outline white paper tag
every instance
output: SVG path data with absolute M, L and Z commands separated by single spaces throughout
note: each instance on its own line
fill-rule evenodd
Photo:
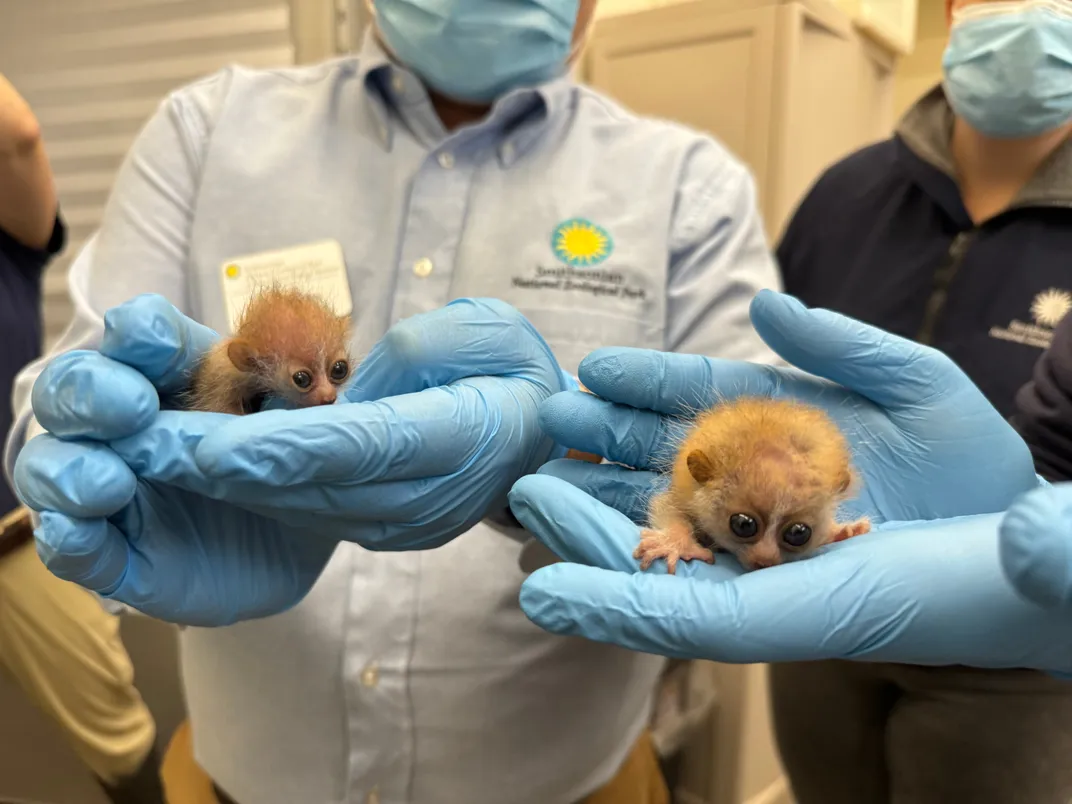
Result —
M 279 250 L 236 257 L 224 262 L 220 269 L 221 284 L 231 334 L 235 331 L 238 319 L 250 299 L 260 287 L 272 284 L 287 287 L 295 287 L 320 297 L 332 306 L 337 315 L 349 315 L 352 311 L 352 299 L 343 252 L 340 244 L 333 239 Z

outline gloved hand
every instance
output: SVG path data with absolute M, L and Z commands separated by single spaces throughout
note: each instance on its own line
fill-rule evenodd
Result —
M 1000 545 L 1002 565 L 1011 583 L 1024 598 L 1048 609 L 1064 609 L 1066 618 L 1072 605 L 1072 482 L 1032 490 L 1013 503 L 1002 522 L 1000 530 Z
M 160 619 L 186 625 L 214 626 L 277 613 L 298 603 L 313 585 L 334 550 L 338 539 L 322 534 L 312 522 L 294 528 L 188 489 L 209 483 L 199 476 L 191 454 L 202 434 L 230 417 L 220 414 L 160 412 L 160 397 L 180 389 L 186 372 L 218 336 L 180 314 L 160 296 L 142 296 L 107 313 L 101 350 L 65 353 L 50 363 L 35 384 L 31 398 L 35 415 L 47 433 L 30 440 L 19 453 L 14 472 L 16 491 L 27 505 L 42 514 L 36 535 L 38 553 L 53 574 Z M 185 489 L 169 482 L 176 477 L 184 479 Z
M 357 369 L 344 404 L 294 411 L 272 411 L 233 419 L 205 434 L 193 454 L 198 468 L 229 502 L 287 520 L 330 517 L 339 523 L 338 536 L 378 550 L 435 548 L 471 528 L 490 512 L 505 511 L 510 484 L 544 463 L 557 447 L 538 427 L 538 405 L 555 393 L 577 385 L 559 367 L 547 343 L 517 310 L 498 300 L 461 299 L 435 311 L 405 319 L 390 330 Z
M 1021 493 L 1039 485 L 1027 447 L 957 367 L 939 353 L 827 311 L 810 311 L 789 297 L 763 291 L 752 304 L 753 324 L 769 346 L 802 371 L 637 350 L 608 349 L 595 352 L 580 365 L 580 381 L 601 398 L 575 393 L 555 395 L 540 411 L 544 428 L 565 446 L 596 453 L 638 469 L 557 460 L 514 486 L 510 505 L 519 520 L 561 558 L 579 563 L 554 565 L 535 572 L 522 587 L 522 608 L 541 627 L 658 653 L 745 662 L 862 657 L 924 663 L 966 660 L 989 666 L 1022 666 L 1030 644 L 1035 662 L 1058 666 L 1053 646 L 1032 642 L 997 643 L 989 631 L 1005 618 L 1019 630 L 1029 615 L 1045 635 L 1049 620 L 1015 594 L 1001 573 L 997 535 L 998 516 L 919 525 L 847 540 L 809 559 L 743 575 L 733 559 L 720 554 L 715 565 L 678 564 L 678 577 L 662 577 L 662 564 L 640 574 L 631 555 L 655 480 L 654 468 L 664 464 L 681 432 L 679 417 L 740 394 L 789 395 L 823 406 L 847 433 L 864 483 L 862 494 L 848 505 L 850 516 L 869 515 L 875 523 L 959 517 L 1003 511 Z M 967 637 L 952 640 L 950 631 L 964 627 Z
M 184 373 L 217 336 L 181 315 L 160 297 L 146 296 L 108 312 L 102 353 L 78 352 L 54 361 L 35 385 L 34 411 L 49 434 L 32 440 L 20 454 L 15 473 L 18 491 L 29 506 L 45 513 L 39 548 L 53 572 L 162 619 L 195 624 L 221 624 L 286 609 L 306 594 L 341 538 L 375 549 L 419 549 L 437 546 L 470 528 L 494 505 L 505 507 L 509 484 L 544 461 L 555 447 L 536 425 L 538 403 L 568 384 L 543 340 L 519 313 L 499 301 L 461 300 L 441 310 L 402 322 L 388 333 L 356 374 L 350 400 L 415 390 L 400 397 L 296 411 L 271 411 L 243 417 L 158 409 L 158 392 L 166 397 L 180 387 Z M 417 391 L 440 381 L 448 386 Z
M 734 559 L 720 554 L 714 566 L 699 562 L 678 563 L 676 576 L 667 575 L 662 561 L 640 574 L 632 555 L 639 533 L 633 521 L 560 478 L 542 474 L 521 478 L 510 495 L 516 517 L 565 561 L 536 571 L 522 586 L 521 607 L 535 623 L 553 633 L 577 636 L 671 657 L 737 663 L 848 659 L 932 665 L 957 664 L 990 668 L 1023 667 L 1058 673 L 1072 673 L 1072 619 L 1062 610 L 1045 610 L 1023 599 L 1006 579 L 1001 566 L 998 531 L 1003 514 L 988 514 L 918 523 L 887 523 L 871 533 L 831 546 L 809 559 L 742 574 Z
M 724 399 L 744 395 L 789 396 L 824 408 L 842 429 L 852 446 L 854 463 L 863 478 L 862 494 L 845 506 L 847 516 L 869 515 L 873 522 L 920 520 L 1004 511 L 1019 494 L 1040 485 L 1028 447 L 960 369 L 944 354 L 827 310 L 808 310 L 791 296 L 761 290 L 751 306 L 752 323 L 765 342 L 795 369 L 636 349 L 608 348 L 595 351 L 580 363 L 580 380 L 593 394 L 574 392 L 555 395 L 541 407 L 540 422 L 549 435 L 565 446 L 598 454 L 644 471 L 620 475 L 612 467 L 556 463 L 545 471 L 567 472 L 598 498 L 641 520 L 654 477 L 649 471 L 666 465 L 682 433 L 682 421 Z

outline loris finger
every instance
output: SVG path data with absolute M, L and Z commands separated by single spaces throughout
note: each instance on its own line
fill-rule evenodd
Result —
M 869 519 L 864 518 L 854 522 L 845 524 L 838 527 L 833 536 L 832 542 L 840 542 L 856 536 L 865 534 L 870 531 L 870 524 Z

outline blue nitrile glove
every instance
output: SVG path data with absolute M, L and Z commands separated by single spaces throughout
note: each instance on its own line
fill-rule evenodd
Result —
M 1032 490 L 1012 504 L 1001 526 L 1001 558 L 1007 575 L 1014 586 L 1024 597 L 1042 607 L 1067 610 L 1072 608 L 1072 482 Z
M 15 470 L 19 492 L 31 507 L 45 512 L 39 547 L 53 572 L 162 619 L 193 624 L 220 624 L 286 609 L 305 595 L 340 538 L 374 549 L 417 549 L 437 546 L 470 528 L 490 506 L 504 506 L 512 480 L 543 462 L 554 447 L 536 423 L 539 402 L 569 385 L 543 340 L 516 310 L 497 301 L 461 300 L 441 310 L 404 321 L 389 332 L 357 373 L 350 398 L 418 388 L 460 377 L 449 386 L 362 404 L 348 403 L 300 411 L 271 411 L 246 417 L 168 410 L 158 412 L 157 389 L 164 398 L 180 388 L 193 361 L 218 336 L 183 316 L 159 296 L 143 296 L 109 312 L 102 354 L 81 351 L 55 360 L 36 385 L 33 409 L 50 434 L 34 439 L 22 450 Z M 235 562 L 245 565 L 246 576 L 231 580 Z M 91 439 L 102 443 L 66 443 L 55 437 Z
M 202 433 L 230 417 L 220 414 L 159 412 L 160 397 L 180 389 L 193 362 L 216 338 L 216 334 L 184 317 L 160 296 L 143 296 L 107 313 L 101 351 L 68 352 L 51 362 L 34 385 L 32 401 L 36 418 L 48 432 L 30 440 L 20 453 L 14 471 L 17 494 L 32 508 L 41 512 L 41 526 L 36 533 L 38 553 L 53 574 L 155 617 L 180 624 L 214 626 L 281 612 L 299 602 L 314 584 L 338 542 L 320 531 L 312 520 L 296 528 L 168 483 L 171 476 L 197 477 L 191 453 Z
M 886 523 L 872 532 L 829 547 L 809 559 L 742 574 L 733 559 L 720 554 L 714 566 L 701 562 L 678 563 L 676 576 L 667 575 L 663 561 L 638 574 L 632 552 L 640 535 L 631 520 L 558 477 L 540 474 L 520 479 L 510 495 L 517 518 L 566 561 L 538 570 L 522 585 L 521 604 L 528 617 L 547 630 L 676 658 L 698 658 L 734 663 L 848 659 L 931 665 L 961 664 L 992 668 L 1023 667 L 1058 673 L 1072 672 L 1072 619 L 1062 610 L 1045 610 L 1023 599 L 1006 579 L 1001 566 L 998 532 L 1002 514 L 988 514 L 918 523 Z
M 637 525 L 657 477 L 649 470 L 664 465 L 681 433 L 680 417 L 740 394 L 789 395 L 823 406 L 846 432 L 865 485 L 861 496 L 846 506 L 848 516 L 867 515 L 875 522 L 934 519 L 1001 512 L 1021 493 L 1039 485 L 1027 447 L 964 374 L 941 354 L 828 311 L 806 309 L 791 297 L 762 291 L 752 305 L 752 322 L 769 346 L 802 371 L 631 349 L 600 349 L 581 362 L 580 379 L 598 398 L 579 393 L 557 394 L 541 410 L 542 425 L 558 442 L 638 469 L 557 460 L 515 486 L 510 501 L 516 517 L 560 557 L 582 563 L 554 565 L 535 572 L 522 587 L 522 607 L 536 623 L 552 631 L 616 642 L 639 650 L 741 661 L 758 661 L 844 657 L 890 658 L 900 650 L 904 661 L 944 661 L 933 627 L 912 629 L 907 606 L 937 592 L 935 577 L 919 570 L 915 556 L 935 533 L 943 535 L 920 562 L 936 561 L 942 571 L 953 573 L 952 556 L 961 561 L 930 612 L 951 608 L 953 591 L 978 588 L 965 573 L 978 572 L 980 583 L 1001 579 L 995 517 L 986 529 L 967 521 L 918 526 L 897 534 L 881 532 L 826 548 L 830 554 L 733 578 L 741 571 L 730 558 L 720 555 L 714 567 L 678 564 L 679 578 L 639 572 L 631 552 L 640 538 Z M 956 537 L 979 549 L 979 558 L 965 562 Z M 889 572 L 877 572 L 871 554 L 891 563 Z M 624 513 L 589 499 L 582 489 Z M 978 645 L 976 660 L 981 662 L 988 648 Z M 997 609 L 982 607 L 987 618 Z
M 273 411 L 233 419 L 205 435 L 193 455 L 201 472 L 225 490 L 226 500 L 288 519 L 330 516 L 347 526 L 339 535 L 375 550 L 435 548 L 469 529 L 490 512 L 507 509 L 507 491 L 515 480 L 542 465 L 557 447 L 538 427 L 539 404 L 571 385 L 542 337 L 517 310 L 498 300 L 460 299 L 441 309 L 402 320 L 383 337 L 356 371 L 344 404 L 294 411 Z

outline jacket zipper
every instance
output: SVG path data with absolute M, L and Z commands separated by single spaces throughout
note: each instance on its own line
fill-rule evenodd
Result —
M 916 341 L 925 345 L 932 344 L 937 325 L 946 305 L 949 288 L 963 261 L 969 246 L 978 230 L 974 228 L 957 234 L 952 242 L 943 261 L 934 274 L 932 291 L 925 306 L 923 320 L 916 337 Z

